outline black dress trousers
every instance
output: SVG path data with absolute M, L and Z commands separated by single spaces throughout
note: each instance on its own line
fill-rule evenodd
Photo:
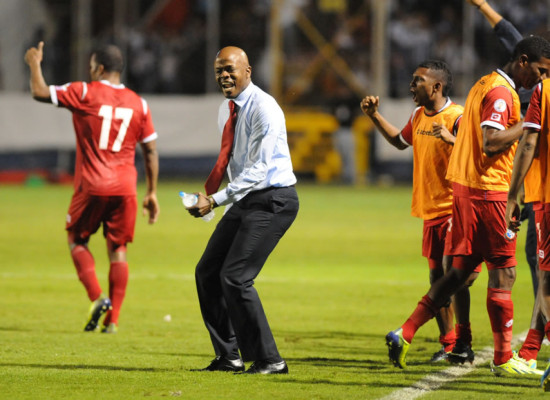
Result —
M 295 220 L 299 207 L 298 197 L 295 188 L 291 187 L 271 188 L 251 192 L 232 206 L 219 221 L 196 268 L 195 274 L 199 301 L 203 318 L 210 335 L 216 355 L 235 359 L 239 357 L 239 350 L 244 361 L 271 360 L 281 360 L 258 294 L 253 285 L 266 260 L 280 239 Z

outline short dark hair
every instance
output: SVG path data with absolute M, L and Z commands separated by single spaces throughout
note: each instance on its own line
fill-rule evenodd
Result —
M 120 50 L 117 46 L 110 44 L 102 45 L 93 50 L 92 56 L 95 56 L 95 60 L 98 65 L 103 65 L 105 72 L 122 72 L 124 65 L 122 54 Z
M 515 47 L 512 56 L 512 60 L 517 60 L 520 56 L 525 54 L 528 58 L 528 60 L 533 62 L 538 61 L 543 57 L 550 58 L 550 42 L 540 36 L 532 35 L 520 41 Z
M 452 74 L 448 65 L 444 61 L 438 60 L 427 60 L 419 64 L 417 68 L 425 68 L 436 72 L 439 78 L 443 83 L 442 92 L 443 96 L 447 97 L 452 89 L 453 83 L 453 79 Z

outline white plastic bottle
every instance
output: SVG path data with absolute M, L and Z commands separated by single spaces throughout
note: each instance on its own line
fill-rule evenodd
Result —
M 180 192 L 181 201 L 185 207 L 192 207 L 199 201 L 199 197 L 195 194 L 191 193 Z M 201 217 L 203 220 L 207 222 L 214 218 L 214 209 L 207 214 Z

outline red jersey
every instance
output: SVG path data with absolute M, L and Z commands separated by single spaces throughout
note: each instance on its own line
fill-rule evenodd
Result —
M 72 113 L 76 139 L 75 190 L 94 195 L 107 196 L 136 195 L 137 172 L 135 166 L 135 150 L 137 143 L 143 143 L 155 140 L 157 136 L 153 125 L 150 111 L 145 100 L 123 85 L 113 85 L 106 81 L 94 81 L 90 83 L 82 82 L 74 82 L 61 86 L 50 86 L 50 93 L 52 101 L 55 105 L 69 109 Z

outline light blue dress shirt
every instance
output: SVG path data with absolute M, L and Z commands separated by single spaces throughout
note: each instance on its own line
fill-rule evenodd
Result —
M 232 153 L 227 170 L 230 182 L 226 187 L 212 195 L 218 205 L 226 205 L 236 202 L 244 197 L 250 192 L 272 187 L 284 187 L 293 185 L 297 181 L 293 171 L 287 139 L 285 118 L 282 110 L 274 98 L 262 90 L 251 82 L 241 94 L 233 100 L 238 107 L 238 111 Z M 221 133 L 229 116 L 229 98 L 220 105 L 218 116 L 218 125 Z

